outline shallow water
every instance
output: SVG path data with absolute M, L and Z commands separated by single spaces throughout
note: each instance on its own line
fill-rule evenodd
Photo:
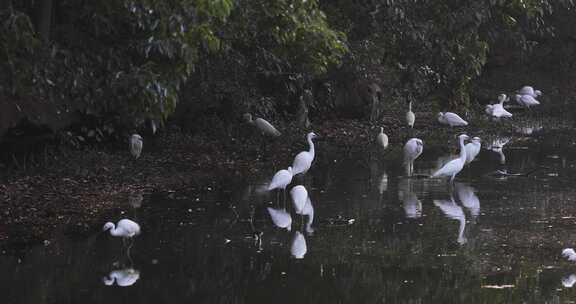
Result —
M 130 204 L 124 202 L 113 218 L 129 217 L 141 223 L 143 233 L 132 242 L 125 243 L 100 232 L 82 239 L 64 234 L 54 242 L 31 248 L 20 255 L 0 255 L 0 297 L 5 303 L 366 303 L 572 303 L 576 297 L 576 266 L 560 258 L 561 248 L 575 246 L 576 198 L 574 187 L 576 157 L 574 144 L 547 140 L 544 145 L 532 138 L 512 137 L 497 139 L 486 139 L 479 158 L 460 174 L 452 191 L 444 181 L 420 177 L 430 173 L 451 157 L 440 149 L 425 146 L 425 152 L 415 163 L 416 177 L 408 178 L 393 151 L 383 157 L 372 152 L 340 153 L 320 144 L 317 161 L 307 176 L 297 181 L 308 188 L 314 209 L 314 220 L 296 214 L 288 199 L 287 212 L 292 220 L 290 231 L 275 226 L 266 207 L 281 209 L 283 202 L 276 202 L 276 195 L 261 192 L 262 185 L 275 173 L 273 168 L 263 176 L 247 176 L 241 180 L 221 176 L 211 184 L 185 193 L 165 193 L 146 195 L 141 203 L 134 197 Z M 509 175 L 493 174 L 497 169 Z

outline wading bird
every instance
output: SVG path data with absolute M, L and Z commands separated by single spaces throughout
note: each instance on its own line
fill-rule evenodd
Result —
M 271 218 L 274 225 L 280 228 L 285 229 L 288 231 L 291 231 L 292 220 L 291 216 L 286 210 L 282 209 L 276 209 L 268 207 L 267 210 Z
M 423 140 L 416 138 L 410 138 L 404 146 L 404 163 L 407 168 L 407 174 L 412 176 L 413 170 L 413 166 L 414 160 L 418 158 L 423 151 Z
M 472 138 L 471 142 L 465 145 L 466 155 L 466 160 L 465 164 L 468 164 L 472 162 L 476 157 L 479 153 L 481 149 L 481 140 L 479 137 L 476 137 Z
M 132 156 L 136 159 L 140 157 L 143 147 L 143 140 L 141 136 L 137 134 L 132 134 L 129 140 L 129 149 Z
M 412 128 L 415 122 L 415 115 L 412 111 L 412 102 L 409 102 L 409 109 L 407 113 L 406 114 L 406 121 L 409 127 Z
M 270 123 L 264 119 L 260 118 L 253 119 L 252 115 L 249 113 L 245 113 L 243 116 L 246 121 L 250 124 L 256 127 L 263 135 L 273 137 L 277 137 L 281 135 L 281 133 Z
M 290 190 L 290 192 L 294 207 L 297 214 L 302 214 L 303 211 L 305 206 L 308 199 L 308 193 L 305 187 L 301 185 L 297 185 Z
M 103 227 L 103 231 L 110 230 L 110 235 L 117 237 L 128 238 L 132 238 L 140 233 L 140 226 L 135 222 L 131 220 L 127 219 L 121 219 L 116 225 L 111 222 L 107 222 Z
M 283 190 L 284 200 L 286 195 L 285 191 L 287 186 L 291 183 L 293 175 L 292 174 L 292 167 L 288 167 L 287 169 L 283 169 L 276 172 L 268 186 L 267 190 L 270 191 L 276 189 L 281 189 Z
M 542 93 L 540 90 L 533 90 L 535 89 L 531 86 L 525 86 L 523 87 L 517 91 L 517 94 L 523 95 L 527 95 L 531 96 L 535 98 L 543 94 Z
M 139 279 L 140 275 L 139 271 L 132 268 L 125 268 L 127 269 L 117 270 L 111 271 L 108 276 L 103 278 L 103 283 L 107 286 L 111 286 L 115 284 L 120 287 L 125 287 L 130 286 L 136 283 Z
M 502 117 L 509 118 L 513 116 L 512 113 L 508 112 L 503 106 L 504 102 L 508 101 L 510 99 L 504 94 L 500 94 L 498 97 L 498 103 L 491 105 L 487 105 L 486 108 L 486 113 L 496 118 L 500 118 Z
M 521 95 L 517 94 L 516 96 L 515 94 L 515 99 L 518 104 L 524 107 L 529 109 L 530 107 L 535 106 L 540 104 L 540 102 L 530 95 Z
M 439 112 L 438 115 L 438 121 L 442 124 L 449 125 L 450 127 L 459 126 L 467 126 L 468 122 L 463 119 L 458 115 L 454 113 L 450 112 Z
M 303 151 L 297 154 L 293 162 L 292 167 L 292 172 L 294 176 L 300 173 L 305 174 L 310 168 L 315 156 L 315 148 L 312 140 L 318 136 L 313 132 L 307 133 L 307 141 L 309 145 L 309 151 Z
M 570 261 L 576 261 L 576 253 L 573 248 L 565 248 L 562 252 L 562 256 L 566 258 Z
M 460 134 L 459 139 L 460 151 L 459 158 L 452 160 L 446 164 L 440 169 L 433 174 L 432 177 L 449 177 L 450 183 L 452 184 L 456 175 L 462 170 L 466 161 L 466 149 L 464 143 L 469 137 L 465 134 Z
M 384 133 L 383 128 L 384 127 L 380 127 L 380 133 L 377 135 L 376 142 L 379 148 L 383 149 L 384 150 L 387 148 L 389 143 L 388 136 Z

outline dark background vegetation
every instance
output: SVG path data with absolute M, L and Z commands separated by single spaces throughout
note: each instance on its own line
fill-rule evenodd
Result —
M 124 142 L 128 134 L 135 132 L 149 133 L 153 123 L 162 128 L 171 125 L 194 134 L 210 132 L 225 134 L 242 122 L 241 114 L 248 111 L 277 123 L 292 122 L 305 126 L 308 120 L 343 118 L 379 121 L 388 104 L 412 101 L 434 108 L 464 110 L 489 100 L 478 86 L 483 76 L 498 67 L 526 67 L 547 71 L 570 72 L 576 65 L 576 35 L 574 1 L 570 0 L 465 0 L 368 0 L 364 1 L 344 0 L 128 0 L 106 1 L 70 0 L 0 0 L 0 139 L 4 155 L 32 150 L 40 143 L 48 141 L 79 147 L 100 142 Z

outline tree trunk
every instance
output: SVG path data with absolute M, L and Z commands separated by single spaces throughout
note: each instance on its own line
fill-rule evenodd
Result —
M 50 32 L 51 30 L 52 18 L 53 0 L 43 0 L 41 6 L 39 29 L 40 36 L 44 42 L 48 42 L 50 39 Z

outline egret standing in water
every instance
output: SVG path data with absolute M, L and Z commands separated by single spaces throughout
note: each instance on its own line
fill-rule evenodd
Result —
M 515 95 L 516 102 L 520 105 L 528 109 L 530 109 L 530 107 L 535 106 L 540 104 L 540 102 L 530 95 L 522 95 L 516 94 L 518 95 Z
M 471 142 L 465 145 L 466 155 L 466 160 L 465 164 L 468 164 L 472 162 L 476 157 L 479 153 L 481 149 L 481 140 L 479 137 L 476 137 L 472 138 Z
M 388 147 L 389 141 L 388 136 L 384 133 L 383 128 L 384 127 L 380 127 L 380 133 L 377 135 L 376 142 L 379 148 L 380 148 L 384 150 Z
M 293 162 L 292 167 L 292 172 L 294 176 L 301 173 L 305 174 L 310 168 L 315 156 L 315 149 L 314 144 L 312 140 L 318 136 L 313 132 L 307 133 L 307 141 L 309 145 L 309 151 L 303 151 L 297 154 Z
M 535 98 L 543 94 L 542 93 L 540 90 L 533 90 L 535 89 L 531 86 L 525 86 L 523 87 L 517 91 L 517 94 L 523 95 L 527 95 L 531 96 Z
M 415 121 L 415 115 L 412 111 L 412 103 L 410 100 L 409 105 L 409 109 L 407 113 L 406 114 L 406 121 L 409 127 L 412 128 L 413 128 Z
M 281 189 L 283 190 L 284 200 L 285 201 L 286 194 L 285 192 L 286 188 L 291 182 L 293 177 L 292 172 L 292 167 L 288 167 L 287 169 L 280 170 L 273 176 L 272 180 L 268 186 L 268 191 L 270 191 L 276 189 Z
M 137 134 L 132 134 L 129 140 L 129 149 L 132 156 L 136 159 L 140 157 L 143 147 L 143 140 L 141 136 Z
M 260 118 L 253 119 L 252 115 L 250 113 L 246 113 L 243 115 L 245 120 L 250 124 L 255 126 L 263 135 L 273 137 L 277 137 L 281 135 L 281 133 L 270 123 L 264 119 Z
M 416 138 L 410 138 L 404 146 L 404 163 L 407 167 L 407 174 L 410 176 L 413 172 L 413 164 L 414 160 L 418 158 L 423 151 L 423 140 Z
M 486 113 L 491 116 L 497 118 L 506 117 L 504 118 L 509 118 L 513 116 L 512 113 L 508 112 L 503 106 L 504 102 L 508 101 L 510 99 L 504 94 L 500 94 L 498 97 L 498 103 L 491 105 L 487 105 L 486 108 Z
M 459 126 L 467 126 L 468 122 L 463 119 L 458 115 L 454 113 L 450 112 L 439 112 L 438 115 L 438 121 L 442 124 L 449 125 L 450 127 Z
M 460 153 L 459 158 L 452 160 L 446 164 L 432 175 L 432 177 L 450 177 L 450 183 L 452 184 L 456 175 L 462 170 L 466 162 L 466 149 L 464 143 L 465 139 L 466 140 L 470 138 L 465 134 L 461 134 L 459 137 Z
M 291 197 L 297 214 L 302 214 L 303 212 L 308 199 L 308 193 L 305 187 L 301 185 L 297 185 L 290 190 Z
M 116 225 L 111 222 L 107 222 L 103 227 L 103 231 L 111 230 L 110 231 L 111 236 L 126 238 L 132 238 L 140 233 L 140 226 L 135 222 L 131 220 L 127 219 L 121 219 Z

